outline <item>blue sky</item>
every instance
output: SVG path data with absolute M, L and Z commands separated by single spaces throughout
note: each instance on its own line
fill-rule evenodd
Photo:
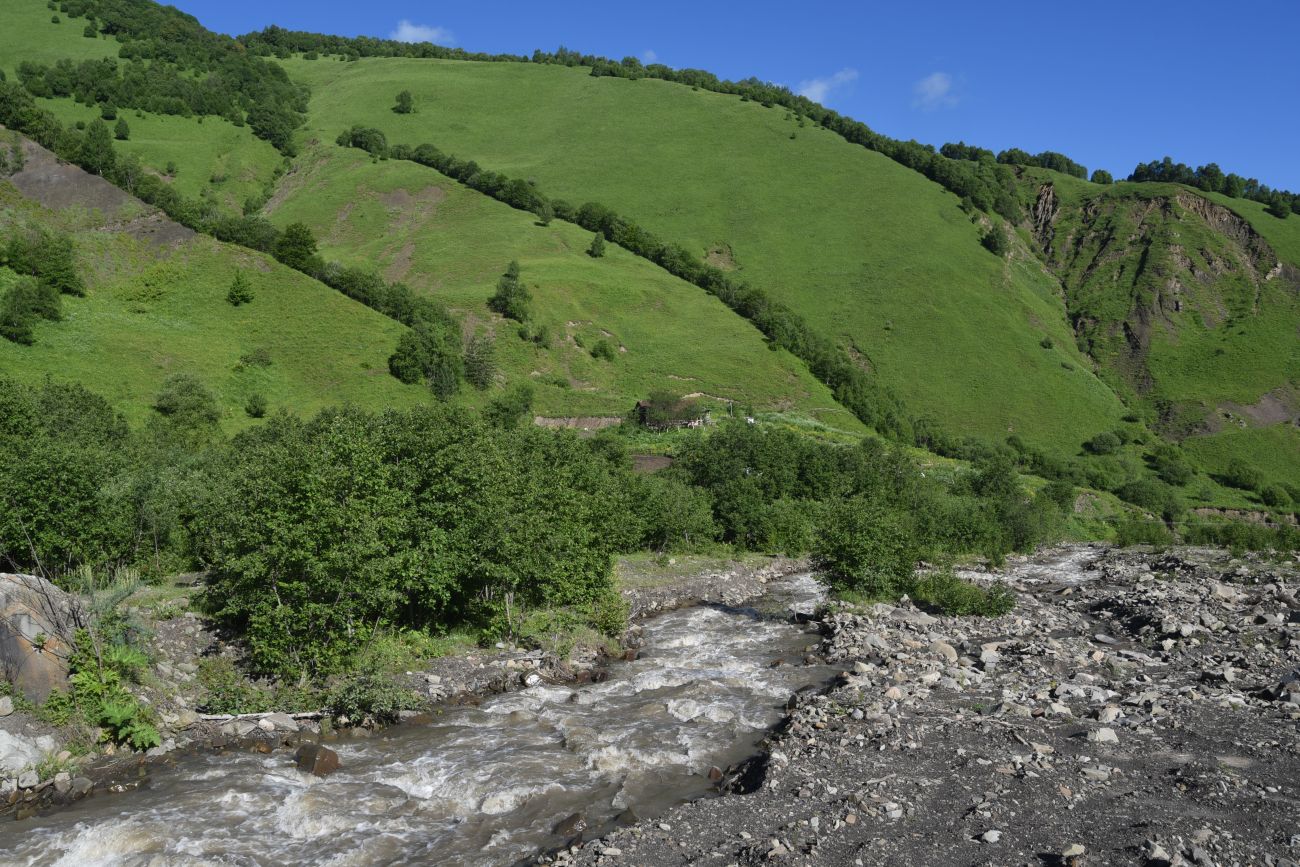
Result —
M 835 2 L 661 2 L 639 4 L 478 0 L 456 3 L 377 0 L 351 4 L 310 0 L 171 0 L 214 30 L 237 34 L 269 25 L 350 35 L 425 37 L 471 50 L 520 53 L 560 45 L 617 58 L 632 54 L 676 67 L 702 67 L 729 79 L 752 76 L 789 85 L 891 136 L 933 143 L 961 140 L 996 149 L 1059 150 L 1088 166 L 1126 176 L 1136 163 L 1169 155 L 1192 166 L 1215 160 L 1222 168 L 1300 193 L 1300 1 L 1284 0 L 1084 2 Z

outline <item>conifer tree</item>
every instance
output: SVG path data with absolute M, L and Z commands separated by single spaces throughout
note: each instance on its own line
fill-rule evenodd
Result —
M 251 288 L 245 278 L 242 272 L 237 272 L 227 295 L 227 299 L 230 304 L 236 307 L 252 301 L 254 296 Z
M 496 293 L 488 300 L 489 308 L 503 316 L 524 323 L 531 317 L 531 295 L 519 278 L 519 264 L 512 260 L 506 271 L 498 281 Z

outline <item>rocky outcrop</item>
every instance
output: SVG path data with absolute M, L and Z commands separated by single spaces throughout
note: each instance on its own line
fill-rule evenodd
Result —
M 1047 267 L 1061 280 L 1068 316 L 1082 347 L 1101 365 L 1119 374 L 1141 396 L 1161 390 L 1153 371 L 1195 364 L 1199 369 L 1223 364 L 1225 373 L 1240 362 L 1231 340 L 1253 317 L 1295 317 L 1294 303 L 1288 298 L 1300 285 L 1300 271 L 1283 262 L 1252 224 L 1229 208 L 1192 191 L 1172 187 L 1149 189 L 1128 185 L 1073 192 L 1087 197 L 1066 201 L 1051 183 L 1039 186 L 1026 225 Z M 1207 360 L 1199 355 L 1195 338 L 1206 330 L 1223 330 L 1225 349 Z M 1189 405 L 1186 423 L 1171 405 L 1167 432 L 1182 436 L 1204 412 Z M 1153 362 L 1152 353 L 1161 353 L 1162 359 Z
M 1055 234 L 1055 223 L 1060 210 L 1060 205 L 1053 184 L 1045 184 L 1040 189 L 1030 215 L 1033 227 L 1034 238 L 1041 250 L 1050 252 Z
M 106 180 L 64 160 L 35 142 L 23 137 L 24 168 L 7 179 L 23 196 L 49 209 L 58 211 L 76 208 L 93 215 L 101 227 L 109 231 L 124 233 L 161 247 L 180 245 L 196 237 L 195 231 L 172 220 L 158 209 L 148 205 Z
M 32 701 L 43 701 L 50 692 L 65 685 L 75 631 L 83 622 L 83 614 L 75 599 L 51 583 L 37 576 L 0 573 L 0 673 Z

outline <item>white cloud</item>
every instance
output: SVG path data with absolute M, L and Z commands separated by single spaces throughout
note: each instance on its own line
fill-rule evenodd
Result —
M 851 68 L 844 68 L 830 76 L 801 81 L 798 86 L 797 93 L 816 102 L 824 103 L 832 91 L 852 83 L 858 79 L 858 70 Z
M 951 107 L 957 105 L 958 99 L 953 92 L 953 80 L 951 75 L 943 72 L 935 72 L 916 82 L 913 87 L 914 100 L 913 107 L 928 110 Z
M 407 43 L 428 42 L 443 45 L 455 44 L 455 37 L 451 31 L 442 27 L 416 24 L 403 18 L 389 35 L 390 39 Z
M 658 62 L 658 54 L 652 49 L 647 49 L 642 54 L 642 60 L 647 64 L 652 64 Z

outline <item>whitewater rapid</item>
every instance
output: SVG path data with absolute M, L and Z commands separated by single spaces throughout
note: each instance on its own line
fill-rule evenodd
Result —
M 148 785 L 132 793 L 92 797 L 65 810 L 0 829 L 0 863 L 28 865 L 251 865 L 508 864 L 565 841 L 554 829 L 576 812 L 594 829 L 631 816 L 643 818 L 710 791 L 707 769 L 743 759 L 779 717 L 792 691 L 827 679 L 828 669 L 798 664 L 803 650 L 816 639 L 790 622 L 791 609 L 807 611 L 821 593 L 810 576 L 798 576 L 781 584 L 760 608 L 697 607 L 663 615 L 644 624 L 645 649 L 636 661 L 613 665 L 605 682 L 580 686 L 541 685 L 485 700 L 479 707 L 447 707 L 429 724 L 396 726 L 371 738 L 333 742 L 342 770 L 322 780 L 297 771 L 288 752 L 193 756 L 154 773 Z M 772 666 L 779 657 L 796 664 Z

